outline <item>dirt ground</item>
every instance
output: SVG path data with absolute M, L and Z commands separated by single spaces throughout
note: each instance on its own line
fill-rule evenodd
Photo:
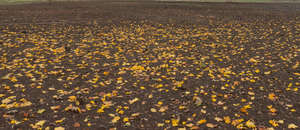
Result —
M 279 4 L 219 3 L 165 2 L 153 2 L 149 1 L 137 2 L 103 1 L 101 2 L 59 2 L 0 6 L 0 129 L 54 129 L 58 130 L 109 129 L 147 130 L 172 129 L 182 130 L 189 129 L 257 129 L 261 130 L 282 129 L 299 129 L 300 123 L 299 63 L 300 27 L 300 4 Z

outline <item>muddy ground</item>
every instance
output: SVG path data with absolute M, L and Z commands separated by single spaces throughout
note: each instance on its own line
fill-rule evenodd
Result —
M 58 2 L 0 6 L 0 129 L 98 129 L 145 129 L 149 130 L 170 129 L 257 129 L 261 130 L 270 129 L 297 129 L 300 125 L 299 63 L 300 25 L 300 4 L 205 3 L 179 2 L 154 2 L 150 1 L 134 2 L 100 1 L 102 2 Z

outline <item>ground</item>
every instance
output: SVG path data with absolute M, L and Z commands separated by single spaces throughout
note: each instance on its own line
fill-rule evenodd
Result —
M 43 3 L 35 4 L 0 6 L 0 129 L 100 129 L 127 129 L 131 130 L 176 129 L 180 130 L 191 129 L 257 129 L 261 130 L 272 129 L 299 129 L 300 123 L 299 77 L 300 9 L 300 4 L 200 3 L 176 2 L 63 2 L 47 4 Z

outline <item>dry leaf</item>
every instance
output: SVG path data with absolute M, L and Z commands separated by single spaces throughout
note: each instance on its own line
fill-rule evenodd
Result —
M 215 117 L 214 119 L 218 122 L 223 121 L 223 119 L 219 117 Z
M 76 122 L 73 124 L 73 127 L 80 127 L 80 123 Z
M 256 127 L 254 122 L 250 120 L 249 120 L 244 124 L 249 128 L 255 128 Z
M 208 122 L 204 119 L 202 119 L 198 121 L 198 122 L 196 123 L 200 125 L 205 123 Z
M 269 122 L 272 126 L 276 127 L 279 126 L 278 122 L 274 120 L 269 120 Z
M 210 128 L 213 128 L 217 126 L 217 125 L 211 123 L 207 123 L 206 126 Z
M 224 120 L 226 124 L 230 124 L 231 122 L 231 120 L 229 116 L 225 116 L 227 117 L 224 117 Z
M 298 126 L 292 123 L 288 125 L 289 130 L 290 129 L 294 129 L 298 128 Z
M 121 119 L 120 118 L 119 116 L 115 116 L 112 120 L 111 122 L 114 123 L 118 123 L 116 122 Z
M 202 99 L 198 97 L 194 97 L 195 103 L 198 107 L 199 106 L 203 103 Z
M 168 106 L 162 106 L 159 110 L 159 112 L 166 112 L 164 111 L 168 110 Z
M 152 112 L 156 112 L 158 111 L 154 108 L 151 108 L 150 111 Z
M 139 100 L 138 98 L 133 98 L 135 99 L 129 100 L 129 103 L 132 104 Z
M 270 93 L 268 96 L 269 99 L 273 101 L 276 99 L 276 95 L 274 93 Z
M 63 127 L 55 127 L 55 129 L 53 130 L 65 130 L 65 128 Z
M 172 122 L 172 126 L 175 126 L 173 127 L 178 126 L 179 120 L 177 119 L 172 119 L 171 122 Z
M 46 111 L 45 110 L 45 109 L 40 109 L 36 112 L 40 114 Z

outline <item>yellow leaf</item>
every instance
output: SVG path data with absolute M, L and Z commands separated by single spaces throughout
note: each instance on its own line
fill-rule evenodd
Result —
M 124 117 L 123 120 L 123 122 L 128 122 L 129 120 L 129 118 L 128 117 Z
M 276 99 L 276 95 L 274 93 L 270 93 L 268 96 L 269 99 L 273 101 Z
M 53 130 L 65 130 L 65 128 L 63 127 L 57 127 Z
M 46 120 L 43 120 L 39 121 L 33 125 L 34 124 L 31 124 L 32 128 L 36 129 L 41 127 L 45 124 Z
M 219 117 L 215 117 L 214 119 L 218 122 L 223 121 L 223 119 Z
M 237 120 L 233 120 L 231 124 L 235 126 L 236 126 L 245 120 L 243 119 L 235 119 Z
M 224 120 L 226 124 L 230 124 L 231 122 L 231 120 L 229 116 L 225 116 L 227 117 L 224 117 Z
M 11 102 L 12 102 L 12 100 L 8 98 L 4 99 L 2 101 L 3 104 L 7 104 Z
M 150 111 L 152 112 L 156 112 L 158 111 L 154 108 L 151 108 Z
M 288 59 L 282 56 L 280 56 L 281 59 L 285 61 L 288 60 Z
M 139 100 L 138 98 L 133 98 L 135 99 L 129 100 L 129 103 L 132 104 Z
M 276 127 L 280 125 L 276 122 L 278 121 L 273 120 L 269 120 L 269 122 L 272 126 Z
M 296 91 L 294 92 L 298 91 L 298 88 L 294 88 L 293 91 Z
M 178 128 L 178 130 L 186 130 L 185 126 L 184 128 Z
M 164 103 L 161 101 L 160 101 L 156 104 L 161 105 Z
M 158 123 L 157 126 L 159 127 L 163 127 L 165 125 L 162 123 Z
M 87 123 L 87 126 L 91 127 L 89 126 L 93 125 L 91 123 Z
M 288 125 L 289 130 L 290 129 L 294 129 L 298 128 L 298 126 L 292 123 Z
M 10 121 L 11 124 L 15 124 L 16 123 L 16 119 L 15 121 L 14 119 Z
M 44 109 L 40 109 L 36 112 L 40 114 L 44 112 L 46 110 Z
M 60 123 L 64 121 L 66 119 L 64 118 L 63 118 L 59 120 L 54 121 L 57 123 Z
M 254 63 L 259 62 L 253 58 L 250 58 L 249 61 Z
M 245 129 L 244 125 L 242 124 L 240 124 L 236 126 L 238 129 Z
M 121 119 L 120 118 L 119 116 L 115 116 L 112 120 L 111 122 L 114 123 L 118 123 L 116 122 Z
M 20 99 L 21 103 L 20 102 L 20 107 L 24 107 L 31 106 L 33 104 L 31 102 L 26 100 L 27 99 L 22 98 L 24 99 Z
M 284 122 L 284 120 L 278 120 L 277 122 L 281 124 L 285 123 Z
M 254 122 L 250 120 L 249 120 L 244 124 L 248 127 L 251 128 L 255 128 L 256 127 Z
M 118 113 L 122 115 L 123 113 L 124 115 L 124 111 L 122 110 L 118 111 Z
M 270 108 L 270 112 L 275 113 L 277 110 L 274 108 Z
M 186 108 L 186 106 L 180 105 L 179 108 L 181 110 Z
M 168 106 L 164 106 L 160 108 L 159 111 L 160 112 L 165 112 L 168 108 Z
M 255 72 L 258 73 L 261 71 L 258 69 L 256 69 Z
M 18 81 L 16 77 L 14 76 L 9 79 L 13 82 L 17 82 Z
M 203 124 L 207 122 L 207 121 L 208 120 L 202 119 L 197 122 L 199 125 Z
M 109 73 L 110 72 L 103 72 L 103 74 L 107 76 Z
M 171 122 L 172 122 L 172 126 L 178 126 L 179 120 L 176 119 L 172 119 Z
M 240 110 L 242 112 L 248 114 L 247 108 L 248 109 L 252 107 L 248 104 L 248 105 L 243 106 Z
M 300 73 L 294 73 L 295 75 L 300 76 Z
M 249 81 L 253 83 L 257 81 L 253 79 L 251 79 L 251 80 Z
M 130 68 L 132 69 L 131 70 L 135 71 L 136 70 L 145 70 L 143 66 L 134 66 Z
M 299 64 L 298 60 L 295 65 L 292 66 L 293 70 L 294 69 L 298 68 Z
M 130 116 L 135 117 L 140 115 L 140 113 L 134 113 Z

